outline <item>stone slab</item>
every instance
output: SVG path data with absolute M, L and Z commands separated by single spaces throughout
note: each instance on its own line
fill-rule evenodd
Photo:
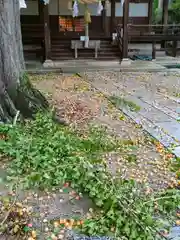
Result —
M 170 149 L 176 157 L 180 157 L 180 147 L 175 147 L 172 151 L 172 145 L 177 145 L 177 143 L 174 139 L 174 137 L 170 136 L 170 135 L 163 131 L 162 130 L 159 126 L 156 125 L 152 122 L 142 116 L 139 116 L 138 113 L 133 113 L 132 115 L 131 111 L 130 111 L 125 108 L 121 108 L 121 110 L 135 122 L 141 125 L 145 131 L 149 133 L 149 134 L 160 142 L 166 147 Z
M 131 101 L 141 107 L 140 111 L 138 113 L 146 118 L 147 118 L 151 121 L 155 123 L 163 122 L 172 123 L 172 121 L 174 121 L 173 124 L 176 124 L 177 122 L 177 121 L 163 111 L 162 111 L 153 105 L 152 102 L 150 102 L 142 101 L 142 98 L 139 98 L 133 95 L 129 95 L 125 98 L 127 98 L 127 100 Z
M 180 157 L 180 146 L 176 147 L 175 147 L 173 151 L 176 156 Z
M 46 69 L 51 68 L 52 73 L 54 70 L 63 68 L 63 72 L 66 73 L 76 73 L 78 68 L 78 72 L 93 71 L 114 71 L 119 72 L 117 71 L 126 72 L 164 72 L 169 73 L 167 72 L 172 72 L 172 69 L 168 69 L 164 67 L 162 62 L 157 63 L 157 61 L 145 62 L 147 61 L 132 61 L 132 63 L 125 66 L 121 66 L 119 59 L 111 61 L 93 60 L 69 60 L 59 61 L 47 62 L 42 65 L 41 63 L 37 62 L 37 64 L 35 64 L 35 60 L 33 64 L 30 64 L 27 61 L 27 70 L 36 71 L 36 72 L 40 71 L 43 67 L 43 65 Z M 167 64 L 171 64 L 168 61 Z M 173 72 L 177 72 L 177 70 Z
M 171 122 L 160 122 L 158 123 L 159 127 L 160 127 L 166 132 L 175 138 L 179 143 L 180 145 L 180 123 L 176 121 L 172 120 Z
M 129 117 L 135 122 L 141 125 L 146 132 L 147 132 L 153 137 L 159 141 L 166 147 L 170 149 L 177 157 L 180 157 L 180 151 L 179 146 L 180 144 L 176 140 L 177 137 L 180 141 L 179 137 L 180 123 L 179 123 L 169 116 L 158 109 L 157 110 L 154 106 L 144 102 L 139 98 L 135 97 L 137 96 L 128 95 L 128 92 L 125 97 L 126 99 L 131 101 L 135 103 L 142 108 L 141 109 L 141 110 L 137 112 L 132 112 L 129 108 L 121 106 L 120 109 Z M 92 84 L 100 91 L 107 95 L 111 95 L 115 92 L 116 96 L 119 90 L 113 90 L 112 85 L 115 85 L 113 84 L 112 84 L 110 89 L 107 89 L 107 85 L 105 85 L 105 83 L 100 84 L 100 85 L 95 82 L 92 81 Z M 172 146 L 176 146 L 177 147 L 172 150 Z M 151 109 L 148 112 L 147 109 Z
M 172 228 L 168 237 L 169 240 L 180 240 L 180 227 L 178 226 L 176 226 Z
M 145 119 L 152 123 L 164 132 L 169 135 L 176 139 L 176 144 L 178 143 L 179 146 L 180 142 L 180 123 L 176 120 L 172 118 L 168 115 L 161 111 L 157 109 L 152 105 L 148 104 L 144 102 L 140 99 L 134 96 L 127 96 L 125 99 L 129 100 L 141 107 L 140 111 L 138 111 L 139 118 L 141 116 Z
M 148 96 L 144 97 L 145 96 L 141 97 L 141 100 L 150 105 L 153 105 L 153 107 L 159 110 L 160 111 L 161 111 L 167 115 L 171 116 L 170 117 L 175 119 L 176 120 L 177 120 L 179 116 L 177 106 L 177 104 L 173 104 L 173 102 L 168 100 L 169 99 L 165 99 L 163 100 L 161 95 L 161 99 L 157 99 L 155 95 L 154 98 L 154 100 L 151 99 L 151 100 L 146 97 Z
M 160 128 L 152 122 L 150 121 L 146 118 L 142 116 L 141 116 L 137 113 L 133 113 L 127 109 L 125 108 L 121 108 L 121 110 L 135 122 L 141 125 L 145 131 L 146 131 L 152 136 L 162 143 L 165 147 L 170 148 L 171 148 L 172 145 L 176 145 L 177 144 L 175 140 L 169 135 L 162 131 L 162 129 Z

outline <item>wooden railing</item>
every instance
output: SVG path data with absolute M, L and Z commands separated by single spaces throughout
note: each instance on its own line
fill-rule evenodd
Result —
M 167 48 L 171 49 L 172 55 L 175 57 L 177 53 L 177 42 L 180 41 L 180 24 L 176 25 L 172 24 L 173 25 L 144 25 L 128 24 L 128 42 L 130 43 L 134 42 L 139 43 L 151 43 L 152 45 L 152 55 L 154 59 L 156 56 L 156 51 L 168 50 L 167 49 Z M 121 33 L 122 31 L 122 25 L 118 25 L 116 28 L 117 38 L 118 43 L 120 48 L 121 51 L 122 49 L 122 37 L 123 37 Z M 161 47 L 160 49 L 156 49 L 156 43 L 161 43 Z
M 121 33 L 122 28 L 119 28 L 119 25 L 116 29 L 117 38 L 117 42 L 120 52 L 120 60 L 122 58 L 123 46 L 122 38 Z
M 159 37 L 161 41 L 161 38 L 171 37 L 174 39 L 180 40 L 180 24 L 176 25 L 144 25 L 128 24 L 128 35 L 129 37 L 133 36 L 140 37 L 146 36 Z M 116 27 L 116 31 L 121 32 L 122 26 L 123 25 L 119 25 Z
M 180 38 L 180 24 L 178 25 L 170 24 L 172 25 L 142 25 L 128 24 L 128 30 L 130 34 L 130 35 L 143 36 L 154 36 L 161 37 L 161 36 L 165 38 L 169 36 L 171 37 L 175 37 Z

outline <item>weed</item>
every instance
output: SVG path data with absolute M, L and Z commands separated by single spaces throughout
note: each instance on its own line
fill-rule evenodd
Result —
M 179 98 L 180 97 L 180 93 L 175 93 L 175 96 Z
M 137 160 L 137 155 L 133 154 L 129 154 L 131 155 L 127 155 L 127 161 L 131 163 L 135 163 Z
M 131 111 L 137 112 L 140 111 L 140 106 L 137 105 L 131 101 L 125 99 L 121 97 L 115 96 L 110 96 L 109 99 L 112 103 L 114 105 L 118 108 L 124 107 L 128 107 Z
M 111 136 L 107 135 L 105 130 L 97 127 L 92 128 L 88 131 L 81 134 L 67 127 L 63 127 L 56 124 L 51 120 L 51 117 L 38 114 L 35 121 L 29 121 L 24 125 L 9 126 L 0 125 L 0 133 L 3 137 L 0 141 L 0 151 L 14 159 L 9 165 L 9 179 L 11 180 L 16 178 L 22 182 L 25 187 L 29 187 L 52 188 L 66 182 L 70 183 L 72 187 L 81 192 L 87 193 L 94 202 L 97 207 L 97 211 L 91 218 L 84 221 L 83 225 L 79 227 L 81 231 L 89 235 L 106 235 L 115 237 L 116 239 L 141 240 L 148 240 L 159 239 L 158 231 L 161 225 L 159 219 L 154 217 L 174 211 L 179 204 L 179 194 L 174 190 L 163 191 L 162 193 L 157 193 L 145 194 L 144 187 L 131 180 L 126 180 L 114 178 L 110 174 L 102 157 L 103 153 L 122 149 L 122 142 L 117 140 Z

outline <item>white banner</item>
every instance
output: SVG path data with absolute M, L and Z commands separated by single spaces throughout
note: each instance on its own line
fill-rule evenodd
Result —
M 19 0 L 19 3 L 20 9 L 23 8 L 27 8 L 27 6 L 25 2 L 25 0 Z
M 101 15 L 102 9 L 103 11 L 103 6 L 101 1 L 100 0 L 98 4 L 97 15 Z

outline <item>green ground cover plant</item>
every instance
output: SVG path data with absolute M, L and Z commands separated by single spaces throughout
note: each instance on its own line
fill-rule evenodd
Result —
M 90 219 L 85 219 L 83 226 L 80 227 L 80 231 L 89 235 L 104 235 L 111 236 L 116 239 L 133 240 L 144 240 L 163 239 L 160 229 L 165 223 L 161 220 L 166 218 L 170 221 L 169 213 L 175 213 L 179 203 L 179 195 L 178 190 L 172 189 L 149 193 L 145 191 L 146 187 L 135 182 L 136 181 L 122 179 L 118 175 L 112 176 L 107 167 L 104 157 L 104 153 L 115 151 L 121 151 L 130 144 L 129 142 L 120 140 L 108 134 L 104 128 L 92 127 L 85 131 L 79 131 L 56 124 L 49 115 L 38 114 L 35 120 L 26 122 L 25 124 L 9 125 L 0 124 L 0 152 L 12 159 L 8 165 L 8 181 L 21 182 L 24 188 L 30 188 L 34 187 L 42 189 L 47 188 L 51 188 L 67 182 L 75 189 L 80 192 L 86 193 L 93 201 L 96 207 L 96 210 Z

